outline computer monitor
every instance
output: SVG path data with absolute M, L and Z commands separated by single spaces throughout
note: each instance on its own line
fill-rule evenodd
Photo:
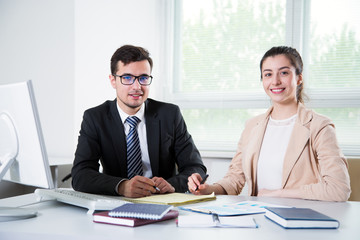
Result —
M 6 180 L 26 185 L 44 188 L 54 188 L 54 186 L 44 141 L 34 93 L 31 80 L 23 82 L 0 85 L 0 180 Z

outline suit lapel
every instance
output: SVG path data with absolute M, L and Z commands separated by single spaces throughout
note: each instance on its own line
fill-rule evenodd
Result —
M 257 194 L 256 191 L 257 181 L 256 183 L 257 175 L 257 168 L 258 160 L 262 143 L 267 124 L 268 118 L 268 117 L 261 119 L 253 129 L 250 134 L 251 137 L 247 146 L 247 150 L 244 151 L 250 151 L 246 153 L 246 159 L 244 159 L 244 165 L 245 163 L 244 170 L 246 175 L 250 176 L 253 180 L 254 185 L 248 187 L 251 187 L 252 191 L 252 195 Z M 269 114 L 265 114 L 266 117 Z
M 303 105 L 299 102 L 298 112 L 297 114 L 298 116 L 294 126 L 293 131 L 289 140 L 289 144 L 286 151 L 284 159 L 283 171 L 282 178 L 282 183 L 283 189 L 287 182 L 292 169 L 296 163 L 300 156 L 310 137 L 310 133 L 309 129 L 305 126 L 312 118 L 311 112 L 305 109 Z
M 122 123 L 119 113 L 117 109 L 117 103 L 115 99 L 114 101 L 110 107 L 110 114 L 109 118 L 111 129 L 114 131 L 111 131 L 111 135 L 113 147 L 115 150 L 116 158 L 118 159 L 120 167 L 121 175 L 122 176 L 127 176 L 126 145 L 126 138 L 123 124 Z
M 151 105 L 148 100 L 145 103 L 145 112 L 146 128 L 147 136 L 148 150 L 150 161 L 153 176 L 158 176 L 159 174 L 159 164 L 160 138 L 161 134 L 160 125 L 160 121 L 157 117 L 157 115 L 156 111 L 151 111 L 154 109 L 151 109 Z

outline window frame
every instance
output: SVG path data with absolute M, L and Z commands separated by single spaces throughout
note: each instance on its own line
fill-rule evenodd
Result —
M 166 34 L 164 50 L 164 69 L 163 73 L 166 80 L 163 85 L 162 94 L 165 101 L 172 102 L 178 105 L 182 109 L 186 109 L 197 108 L 201 109 L 206 108 L 219 109 L 224 108 L 255 109 L 266 108 L 271 105 L 268 98 L 264 92 L 243 94 L 199 93 L 194 94 L 174 92 L 174 84 L 180 83 L 180 68 L 174 66 L 181 66 L 180 62 L 181 44 L 181 17 L 181 0 L 172 0 L 170 1 L 164 1 L 166 23 L 164 27 Z M 308 73 L 307 71 L 309 50 L 309 43 L 308 39 L 310 30 L 310 0 L 286 0 L 286 25 L 285 44 L 296 48 L 303 57 L 304 65 L 304 79 L 308 79 Z M 360 98 L 359 89 L 348 88 L 341 91 L 313 89 L 306 89 L 306 93 L 310 100 L 305 104 L 310 108 L 339 108 L 360 107 Z M 348 145 L 340 145 L 345 155 L 350 156 L 360 156 L 360 151 L 356 145 L 352 146 Z M 205 155 L 210 157 L 223 156 L 230 156 L 234 154 L 235 150 L 222 149 L 213 152 L 209 151 L 205 151 Z M 198 149 L 203 153 L 202 148 Z

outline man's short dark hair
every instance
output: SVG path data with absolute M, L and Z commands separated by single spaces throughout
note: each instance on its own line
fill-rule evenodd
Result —
M 153 62 L 149 55 L 150 55 L 149 52 L 145 49 L 141 47 L 130 45 L 125 45 L 117 49 L 111 58 L 111 72 L 112 74 L 116 74 L 117 70 L 117 65 L 118 61 L 120 61 L 125 65 L 134 62 L 146 60 L 150 63 L 151 70 L 153 66 Z

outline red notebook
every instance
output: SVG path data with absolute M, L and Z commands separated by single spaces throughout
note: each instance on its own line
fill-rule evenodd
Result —
M 93 221 L 97 223 L 104 223 L 123 226 L 127 226 L 134 227 L 148 224 L 162 221 L 176 218 L 179 214 L 177 210 L 171 210 L 165 214 L 162 218 L 157 220 L 145 219 L 136 218 L 118 217 L 112 217 L 108 215 L 109 211 L 94 213 L 93 216 Z

